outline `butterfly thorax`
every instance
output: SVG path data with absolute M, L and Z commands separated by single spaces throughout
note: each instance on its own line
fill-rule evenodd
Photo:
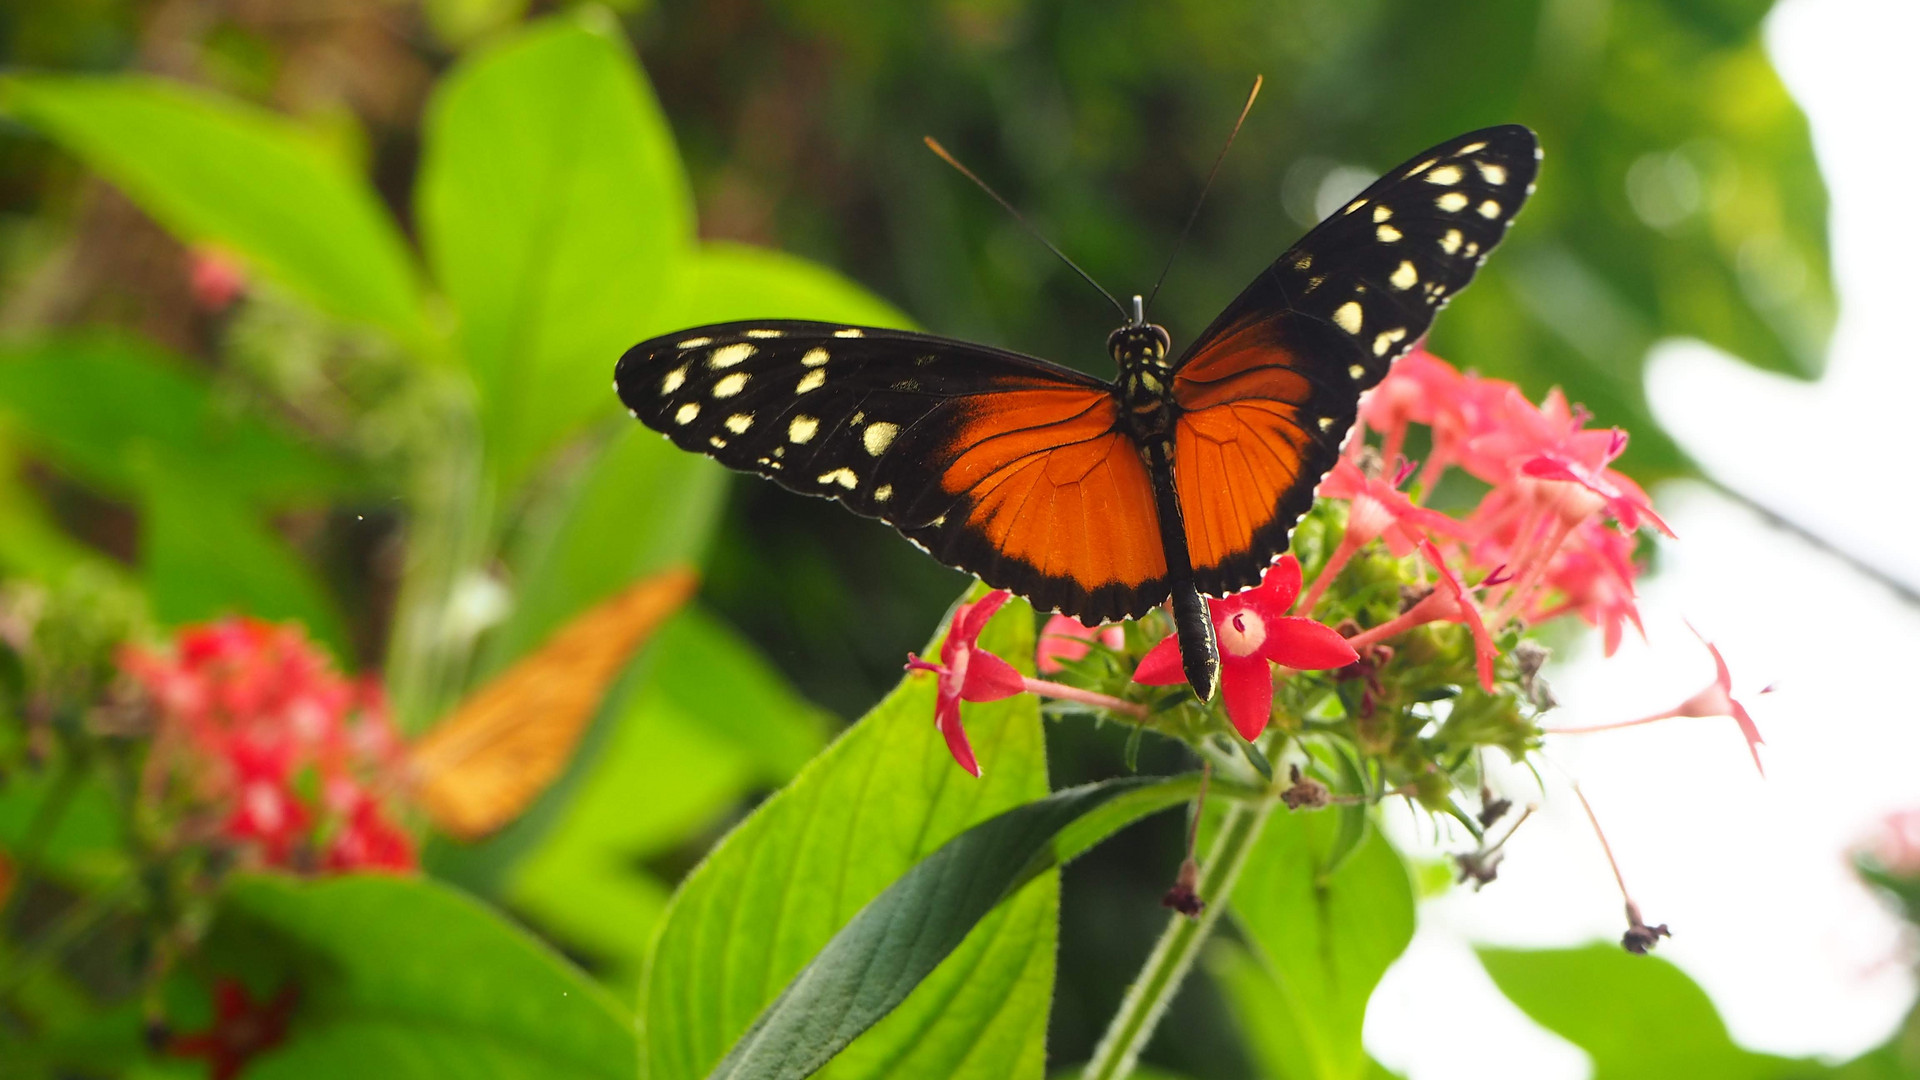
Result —
M 1172 430 L 1175 417 L 1175 405 L 1171 391 L 1170 338 L 1166 330 L 1158 325 L 1144 323 L 1122 327 L 1111 334 L 1108 342 L 1110 353 L 1118 368 L 1117 389 L 1129 432 L 1141 442 L 1162 437 Z

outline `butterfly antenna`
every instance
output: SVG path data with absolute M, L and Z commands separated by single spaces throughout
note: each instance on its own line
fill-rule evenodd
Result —
M 1083 269 L 1051 242 L 1007 201 L 970 170 L 951 155 L 940 143 L 930 136 L 925 136 L 924 141 L 930 150 L 972 182 L 998 203 L 1026 230 L 1089 284 L 1103 295 L 1121 314 L 1124 319 L 1130 317 L 1126 308 Z
M 1200 194 L 1175 244 L 1161 275 L 1146 299 L 1146 304 L 1149 308 L 1165 280 L 1180 249 L 1195 223 L 1210 187 L 1227 153 L 1252 107 L 1263 84 L 1263 77 L 1256 75 L 1252 88 L 1234 125 L 1208 173 Z

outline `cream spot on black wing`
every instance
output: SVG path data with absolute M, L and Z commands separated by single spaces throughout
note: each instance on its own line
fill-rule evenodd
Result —
M 711 343 L 712 338 L 708 337 L 695 337 L 677 343 L 676 348 L 683 349 L 692 349 L 699 348 Z
M 840 338 L 845 338 L 849 339 L 863 337 L 862 329 L 850 327 L 835 331 L 833 336 Z
M 1425 175 L 1425 180 L 1429 183 L 1442 186 L 1451 186 L 1459 183 L 1463 176 L 1462 170 L 1456 165 L 1449 164 L 1433 169 Z
M 1440 246 L 1445 253 L 1449 255 L 1455 254 L 1459 251 L 1463 241 L 1463 235 L 1459 229 L 1449 229 L 1443 236 L 1439 242 Z
M 1457 191 L 1450 191 L 1436 198 L 1436 205 L 1440 210 L 1450 213 L 1456 213 L 1465 208 L 1469 201 L 1465 194 Z
M 683 386 L 686 379 L 687 367 L 684 365 L 669 372 L 663 378 L 661 384 L 661 394 L 666 395 L 671 395 Z
M 1383 205 L 1376 205 L 1373 213 L 1372 218 L 1375 223 L 1385 222 L 1391 217 L 1393 212 L 1390 207 Z
M 858 482 L 858 477 L 850 468 L 842 467 L 830 471 L 817 477 L 817 481 L 824 485 L 836 484 L 848 490 L 856 489 Z
M 1484 217 L 1490 220 L 1497 218 L 1501 211 L 1500 205 L 1496 200 L 1489 199 L 1483 201 L 1478 208 L 1479 213 Z
M 877 422 L 868 426 L 862 433 L 863 445 L 870 456 L 878 457 L 889 447 L 899 430 L 896 424 L 885 422 Z
M 743 434 L 750 429 L 753 421 L 751 414 L 737 413 L 728 417 L 724 422 L 727 429 L 736 435 Z
M 1389 283 L 1395 290 L 1404 291 L 1414 286 L 1418 281 L 1417 271 L 1411 261 L 1402 260 L 1389 278 Z
M 801 361 L 803 365 L 809 368 L 817 368 L 825 365 L 829 359 L 829 352 L 824 348 L 817 347 L 809 350 L 802 356 Z
M 689 402 L 680 406 L 674 417 L 676 423 L 682 425 L 690 423 L 699 416 L 700 406 L 696 403 Z
M 1399 241 L 1403 235 L 1399 229 L 1389 224 L 1381 224 L 1376 229 L 1376 239 L 1382 243 L 1393 243 Z
M 796 444 L 806 444 L 817 431 L 819 423 L 817 419 L 804 415 L 797 415 L 789 422 L 788 436 L 790 441 Z
M 743 343 L 736 343 L 715 349 L 709 358 L 708 363 L 711 368 L 718 370 L 734 366 L 753 356 L 756 351 L 754 346 Z
M 753 329 L 745 332 L 745 335 L 750 338 L 763 339 L 774 339 L 782 337 L 784 332 L 777 329 Z
M 796 394 L 805 394 L 824 386 L 826 381 L 826 374 L 823 369 L 816 368 L 805 375 L 796 386 Z
M 1503 186 L 1507 181 L 1508 175 L 1505 167 L 1496 163 L 1480 161 L 1476 161 L 1475 165 L 1483 179 L 1489 184 L 1495 186 Z
M 1332 316 L 1334 322 L 1349 334 L 1359 334 L 1363 321 L 1363 310 L 1357 302 L 1349 301 L 1335 309 Z
M 739 394 L 745 387 L 748 381 L 748 375 L 743 372 L 737 372 L 723 377 L 715 383 L 711 395 L 716 398 L 727 398 Z
M 1405 338 L 1406 334 L 1405 328 L 1396 328 L 1376 335 L 1373 345 L 1373 351 L 1376 356 L 1383 357 L 1390 351 L 1393 346 Z

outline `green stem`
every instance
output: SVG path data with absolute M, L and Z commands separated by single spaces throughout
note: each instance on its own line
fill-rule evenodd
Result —
M 1131 1074 L 1139 1057 L 1220 917 L 1237 879 L 1277 802 L 1271 791 L 1264 798 L 1253 802 L 1236 802 L 1226 810 L 1201 874 L 1197 889 L 1207 906 L 1196 920 L 1175 913 L 1131 986 L 1082 1075 L 1082 1080 L 1121 1080 Z

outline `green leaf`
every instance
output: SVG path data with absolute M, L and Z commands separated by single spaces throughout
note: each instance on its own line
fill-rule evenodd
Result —
M 677 279 L 673 303 L 665 313 L 668 321 L 653 332 L 665 332 L 677 327 L 758 318 L 796 318 L 910 329 L 915 324 L 897 309 L 831 270 L 784 253 L 737 244 L 716 242 L 700 245 Z
M 146 77 L 87 78 L 17 75 L 0 83 L 0 106 L 49 135 L 121 188 L 136 203 L 188 243 L 213 245 L 240 257 L 252 271 L 270 278 L 321 310 L 347 321 L 379 327 L 408 345 L 426 339 L 417 275 L 405 243 L 373 193 L 321 140 L 289 119 L 183 85 Z
M 793 976 L 859 911 L 897 877 L 953 836 L 994 814 L 1047 795 L 1044 746 L 1037 706 L 1030 696 L 963 706 L 967 729 L 985 771 L 978 780 L 957 768 L 933 725 L 934 679 L 913 675 L 724 840 L 682 884 L 657 940 L 645 986 L 643 1013 L 649 1080 L 701 1080 Z M 966 942 L 891 1015 L 859 1040 L 827 1071 L 833 1076 L 1037 1077 L 1041 1074 L 1056 932 L 1058 882 L 1048 874 L 980 922 Z M 1031 609 L 1015 601 L 993 619 L 980 644 L 1018 665 L 1031 663 L 1033 642 Z
M 355 1075 L 434 1078 L 450 1076 L 632 1078 L 637 1061 L 630 1018 L 591 980 L 536 940 L 467 896 L 431 880 L 369 875 L 303 882 L 277 877 L 241 878 L 227 890 L 208 948 L 212 968 L 240 972 L 256 989 L 269 993 L 290 980 L 300 993 L 288 1043 L 250 1066 L 247 1075 L 268 1080 Z
M 1099 815 L 1099 825 L 1107 834 L 1141 815 L 1185 801 L 1195 790 L 1190 778 L 1170 783 L 1143 777 L 1122 777 L 1066 790 L 1006 812 L 964 832 L 921 861 L 858 913 L 784 990 L 710 1076 L 710 1080 L 803 1080 L 895 1007 L 955 948 L 982 917 L 1036 876 L 1061 864 L 1060 836 L 1126 794 L 1137 796 L 1127 805 L 1130 815 Z M 1082 851 L 1100 838 L 1077 829 L 1072 848 Z
M 574 616 L 633 581 L 672 566 L 700 563 L 724 508 L 727 471 L 703 456 L 687 453 L 638 423 L 624 422 L 584 472 L 545 513 L 546 521 L 528 523 L 527 532 L 539 534 L 510 555 L 517 585 L 514 611 L 488 642 L 485 669 L 496 669 L 526 653 Z
M 457 312 L 459 345 L 477 387 L 482 424 L 496 474 L 510 490 L 539 458 L 592 417 L 612 413 L 616 401 L 608 388 L 613 364 L 626 348 L 642 338 L 692 240 L 692 209 L 669 127 L 614 24 L 593 18 L 559 17 L 472 56 L 441 84 L 428 110 L 417 210 L 429 262 Z
M 511 903 L 567 942 L 610 964 L 614 982 L 637 980 L 648 943 L 668 900 L 668 887 L 638 865 L 715 827 L 745 794 L 785 783 L 825 744 L 832 718 L 805 700 L 736 632 L 697 609 L 687 609 L 660 630 L 647 648 L 639 687 L 614 720 L 614 730 L 548 834 L 515 868 L 506 888 Z
M 1329 873 L 1321 869 L 1340 840 L 1342 825 L 1337 814 L 1292 812 L 1272 817 L 1231 897 L 1232 912 L 1247 941 L 1246 950 L 1223 946 L 1213 958 L 1237 1017 L 1266 1073 L 1287 1080 L 1356 1080 L 1374 1075 L 1360 1039 L 1366 1004 L 1381 976 L 1411 940 L 1415 919 L 1411 880 L 1399 855 L 1375 829 Z
M 1596 944 L 1582 948 L 1530 951 L 1481 947 L 1478 957 L 1503 993 L 1538 1023 L 1580 1047 L 1592 1058 L 1592 1080 L 1766 1080 L 1776 1077 L 1807 1077 L 1830 1073 L 1827 1066 L 1747 1051 L 1733 1043 L 1708 996 L 1679 969 L 1655 956 L 1633 956 L 1616 945 Z
M 232 614 L 248 615 L 270 620 L 296 620 L 340 659 L 352 656 L 342 617 L 310 566 L 248 508 L 217 490 L 169 473 L 157 473 L 147 481 L 147 494 L 142 506 L 141 563 L 155 619 L 172 626 Z
M 19 441 L 66 472 L 112 496 L 124 498 L 141 493 L 157 466 L 229 497 L 277 507 L 314 502 L 354 488 L 350 472 L 289 433 L 218 399 L 204 377 L 169 355 L 137 339 L 105 335 L 63 337 L 0 349 L 0 413 Z

